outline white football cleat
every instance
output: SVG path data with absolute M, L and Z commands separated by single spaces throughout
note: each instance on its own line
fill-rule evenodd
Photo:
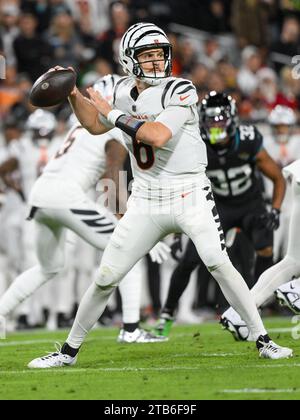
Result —
M 276 298 L 280 305 L 283 306 L 288 307 L 291 311 L 297 315 L 300 315 L 300 286 L 299 281 L 292 281 L 280 287 L 275 293 Z
M 250 332 L 246 324 L 241 318 L 239 314 L 232 308 L 229 308 L 222 316 L 220 322 L 224 328 L 225 329 L 231 333 L 236 341 L 257 341 L 252 339 Z
M 121 330 L 119 336 L 117 340 L 118 343 L 156 343 L 168 341 L 168 338 L 166 337 L 161 336 L 157 336 L 149 332 L 139 328 L 138 328 L 133 332 L 131 333 L 122 329 Z
M 262 335 L 257 341 L 257 346 L 259 353 L 260 358 L 275 360 L 286 359 L 293 357 L 293 350 L 292 350 L 288 348 L 281 347 L 272 341 L 270 339 L 268 336 L 263 337 Z
M 60 345 L 56 345 L 57 352 L 53 353 L 50 353 L 46 356 L 39 358 L 35 359 L 28 364 L 28 368 L 31 369 L 45 369 L 60 368 L 64 367 L 73 366 L 76 364 L 77 360 L 77 356 L 73 357 L 61 353 L 61 347 Z

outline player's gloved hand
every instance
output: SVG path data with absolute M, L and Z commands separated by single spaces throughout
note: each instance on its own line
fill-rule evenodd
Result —
M 171 252 L 171 248 L 168 245 L 161 241 L 162 242 L 157 243 L 157 245 L 149 252 L 152 262 L 156 263 L 161 264 L 166 261 L 167 261 Z
M 174 237 L 174 241 L 172 245 L 171 246 L 171 254 L 173 258 L 175 261 L 179 261 L 181 259 L 183 250 L 182 235 L 183 234 L 176 234 Z
M 278 229 L 280 225 L 280 210 L 279 210 L 275 208 L 271 208 L 273 209 L 264 216 L 262 221 L 267 229 L 271 231 L 274 231 Z

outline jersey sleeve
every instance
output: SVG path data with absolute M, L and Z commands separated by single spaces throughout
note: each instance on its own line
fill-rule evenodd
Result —
M 173 107 L 169 106 L 159 116 L 155 121 L 161 123 L 168 127 L 174 137 L 178 133 L 185 123 L 192 117 L 192 113 L 190 107 L 181 107 L 177 106 L 177 107 L 173 106 Z
M 191 81 L 184 79 L 173 79 L 167 84 L 163 93 L 162 100 L 162 104 L 164 109 L 171 106 L 190 107 L 195 106 L 198 102 L 198 95 L 195 87 Z
M 120 91 L 120 89 L 128 80 L 129 79 L 127 75 L 126 77 L 121 78 L 116 84 L 114 88 L 113 94 L 112 105 L 115 109 L 116 108 L 118 107 L 117 103 Z
M 283 168 L 283 174 L 286 179 L 290 178 L 288 177 L 293 177 L 298 184 L 300 181 L 300 159 L 298 160 L 297 160 L 291 164 Z
M 261 152 L 264 146 L 263 136 L 262 135 L 260 131 L 255 127 L 254 128 L 255 137 L 253 147 L 253 154 L 255 159 L 257 155 L 257 154 Z

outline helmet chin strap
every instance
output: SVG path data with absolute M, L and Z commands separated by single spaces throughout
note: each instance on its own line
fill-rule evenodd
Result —
M 166 78 L 165 73 L 166 72 L 159 72 L 161 73 L 152 74 L 148 74 L 144 76 L 141 77 L 140 80 L 145 83 L 152 86 L 156 86 L 162 83 L 162 81 Z

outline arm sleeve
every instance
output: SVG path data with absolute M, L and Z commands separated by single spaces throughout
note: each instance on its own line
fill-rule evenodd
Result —
M 167 127 L 171 131 L 173 136 L 177 134 L 185 123 L 192 118 L 192 111 L 190 107 L 173 106 L 167 108 L 159 115 L 155 121 L 161 123 Z

